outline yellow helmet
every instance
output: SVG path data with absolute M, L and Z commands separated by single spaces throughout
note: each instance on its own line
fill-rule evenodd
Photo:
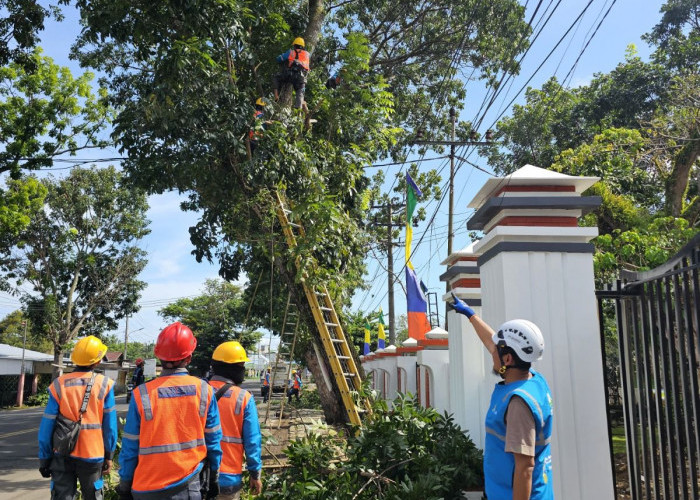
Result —
M 303 38 L 299 37 L 297 37 L 293 42 L 292 46 L 293 45 L 298 45 L 302 47 L 305 47 L 305 42 Z
M 235 363 L 248 362 L 249 360 L 245 350 L 238 341 L 229 341 L 219 345 L 214 351 L 212 357 L 213 361 L 218 361 L 226 363 Z
M 263 100 L 262 98 L 258 98 L 255 103 L 256 105 L 260 106 L 264 106 L 266 105 Z
M 101 340 L 94 336 L 88 336 L 78 341 L 73 350 L 71 356 L 73 363 L 79 366 L 89 366 L 100 362 L 105 355 L 108 349 Z
M 290 373 L 295 374 L 298 372 L 296 370 L 291 370 L 293 371 Z

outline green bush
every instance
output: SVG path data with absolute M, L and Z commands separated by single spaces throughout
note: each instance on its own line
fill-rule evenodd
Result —
M 366 418 L 364 427 L 358 430 L 357 435 L 346 440 L 340 440 L 314 434 L 292 443 L 285 452 L 289 459 L 289 467 L 266 481 L 264 497 L 272 499 L 373 499 L 381 498 L 406 500 L 453 499 L 460 498 L 462 490 L 483 486 L 482 453 L 447 414 L 442 415 L 433 409 L 420 407 L 410 395 L 398 397 L 390 410 L 384 402 L 375 402 L 372 414 Z
M 28 406 L 47 406 L 49 399 L 49 393 L 45 390 L 29 396 L 25 399 L 24 404 Z

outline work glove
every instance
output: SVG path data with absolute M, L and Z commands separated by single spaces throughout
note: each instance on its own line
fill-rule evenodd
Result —
M 42 477 L 46 478 L 50 478 L 51 476 L 50 463 L 51 465 L 51 459 L 42 459 L 41 458 L 40 463 L 39 471 Z
M 209 486 L 206 497 L 207 500 L 216 498 L 220 494 L 219 477 L 218 473 L 212 470 L 209 479 Z
M 470 318 L 475 315 L 474 310 L 470 307 L 463 301 L 457 297 L 452 291 L 451 293 L 453 300 L 452 306 L 455 310 L 457 312 L 464 315 L 468 318 Z

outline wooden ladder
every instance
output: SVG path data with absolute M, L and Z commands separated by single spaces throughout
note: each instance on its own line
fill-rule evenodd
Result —
M 345 335 L 336 312 L 334 305 L 325 285 L 313 287 L 307 284 L 306 280 L 302 280 L 303 288 L 314 318 L 328 360 L 347 413 L 349 422 L 355 425 L 361 425 L 360 412 L 370 411 L 369 402 L 364 399 L 362 403 L 365 408 L 358 408 L 353 397 L 352 391 L 360 392 L 362 383 L 361 378 Z M 275 192 L 276 204 L 276 211 L 288 245 L 292 249 L 297 246 L 297 236 L 304 237 L 303 227 L 290 221 L 288 216 L 291 212 L 286 206 L 283 197 L 279 192 Z

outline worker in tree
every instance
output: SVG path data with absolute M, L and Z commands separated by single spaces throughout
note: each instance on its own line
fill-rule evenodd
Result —
M 162 371 L 160 376 L 136 388 L 128 410 L 127 418 L 122 437 L 122 448 L 119 456 L 120 468 L 120 482 L 118 490 L 120 500 L 163 499 L 180 500 L 201 499 L 199 473 L 204 466 L 205 458 L 210 469 L 209 492 L 218 492 L 218 473 L 222 454 L 219 412 L 212 388 L 206 381 L 189 375 L 186 367 L 191 361 L 197 342 L 191 330 L 179 321 L 164 328 L 159 335 L 155 347 L 155 356 L 161 361 Z
M 342 68 L 334 73 L 325 83 L 326 88 L 330 90 L 336 89 L 341 83 L 346 70 L 346 68 Z
M 532 363 L 541 359 L 544 351 L 544 339 L 541 331 L 534 323 L 523 319 L 515 319 L 505 322 L 496 332 L 476 314 L 471 307 L 452 293 L 452 306 L 456 312 L 467 317 L 482 343 L 493 358 L 493 372 L 503 380 L 495 385 L 485 423 L 486 427 L 484 457 L 485 493 L 489 499 L 513 499 L 550 500 L 554 498 L 552 484 L 552 469 L 550 443 L 552 432 L 552 398 L 548 383 L 542 375 L 531 368 Z
M 270 373 L 272 368 L 268 367 L 263 373 L 261 377 L 261 394 L 263 398 L 263 402 L 267 402 L 269 398 L 271 379 Z
M 292 378 L 289 384 L 290 386 L 287 392 L 288 399 L 288 403 L 292 403 L 292 396 L 296 396 L 296 401 L 300 401 L 300 393 L 302 385 L 301 375 L 296 370 L 292 370 Z
M 282 67 L 280 73 L 276 74 L 273 80 L 273 85 L 275 100 L 279 100 L 279 92 L 282 86 L 286 84 L 291 84 L 295 91 L 295 107 L 300 109 L 304 107 L 304 94 L 307 75 L 310 70 L 310 55 L 305 49 L 305 43 L 303 38 L 297 37 L 294 41 L 291 49 L 277 57 L 277 61 Z
M 255 110 L 253 116 L 253 126 L 249 132 L 249 141 L 251 154 L 254 152 L 257 146 L 259 138 L 262 137 L 262 133 L 260 129 L 265 129 L 268 123 L 264 121 L 264 112 L 265 104 L 262 98 L 258 98 L 255 103 Z
M 246 352 L 239 342 L 231 341 L 219 345 L 214 351 L 212 357 L 212 366 L 214 374 L 210 382 L 218 401 L 223 436 L 222 443 L 223 456 L 219 475 L 220 493 L 217 499 L 238 500 L 241 495 L 243 454 L 246 458 L 246 468 L 250 476 L 249 485 L 251 492 L 256 495 L 261 493 L 262 487 L 260 476 L 262 466 L 261 457 L 262 438 L 255 401 L 251 394 L 240 387 L 245 377 L 245 363 L 249 361 Z
M 44 478 L 52 477 L 50 498 L 54 500 L 72 500 L 77 495 L 77 480 L 81 482 L 82 498 L 86 500 L 102 499 L 103 475 L 109 475 L 112 465 L 112 459 L 117 443 L 117 417 L 114 393 L 114 381 L 103 375 L 95 373 L 94 369 L 102 360 L 108 349 L 97 337 L 89 336 L 78 341 L 70 357 L 76 367 L 74 371 L 56 378 L 49 388 L 49 398 L 39 429 L 39 443 L 40 473 Z M 60 435 L 66 436 L 64 424 L 68 418 L 79 426 L 78 438 L 73 448 L 61 446 Z

